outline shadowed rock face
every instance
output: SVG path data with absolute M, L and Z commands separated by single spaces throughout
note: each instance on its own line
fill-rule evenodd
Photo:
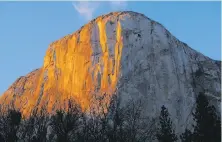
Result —
M 160 108 L 163 104 L 167 107 L 176 126 L 176 131 L 182 130 L 185 125 L 189 124 L 192 120 L 191 112 L 195 103 L 195 98 L 198 92 L 205 90 L 211 102 L 219 108 L 220 106 L 221 75 L 220 61 L 215 61 L 190 48 L 185 44 L 181 42 L 172 35 L 160 24 L 148 18 L 141 14 L 133 12 L 115 12 L 97 18 L 84 26 L 76 32 L 52 43 L 47 50 L 42 68 L 36 70 L 25 76 L 19 78 L 15 82 L 2 96 L 0 100 L 0 104 L 6 105 L 13 102 L 14 106 L 22 111 L 23 115 L 28 116 L 33 109 L 45 106 L 50 113 L 59 108 L 67 108 L 68 103 L 67 99 L 75 99 L 81 106 L 84 111 L 88 109 L 95 95 L 107 94 L 103 99 L 103 103 L 109 103 L 109 99 L 115 92 L 120 95 L 122 107 L 128 102 L 134 100 L 142 99 L 144 115 L 155 117 L 159 114 Z

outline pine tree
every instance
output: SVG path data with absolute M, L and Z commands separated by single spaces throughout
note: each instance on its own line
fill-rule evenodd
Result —
M 7 115 L 3 116 L 2 119 L 0 126 L 1 126 L 1 133 L 3 137 L 1 137 L 5 140 L 4 141 L 10 142 L 14 142 L 18 141 L 19 137 L 18 139 L 17 132 L 18 132 L 21 120 L 21 113 L 18 111 L 13 109 L 9 109 L 11 110 L 8 110 Z
M 180 135 L 181 142 L 192 142 L 192 132 L 189 130 L 187 129 L 186 128 L 184 133 Z
M 167 110 L 165 106 L 162 106 L 161 108 L 161 112 L 159 118 L 160 123 L 156 136 L 159 142 L 173 142 L 177 141 L 177 136 L 175 135 L 175 131 L 172 127 L 172 122 L 169 116 L 168 110 Z
M 197 98 L 196 101 L 196 106 L 195 113 L 193 113 L 194 120 L 196 123 L 196 125 L 194 127 L 194 134 L 193 140 L 196 142 L 220 142 L 221 140 L 221 136 L 220 125 L 221 123 L 219 117 L 217 117 L 215 108 L 213 106 L 209 106 L 209 103 L 204 93 L 200 93 Z
M 57 137 L 56 140 L 58 142 L 70 142 L 72 138 L 73 142 L 76 137 L 76 134 L 79 126 L 80 124 L 79 120 L 81 115 L 81 111 L 79 105 L 78 105 L 74 102 L 70 100 L 69 99 L 69 104 L 67 112 L 66 112 L 63 110 L 58 110 L 56 114 L 57 115 L 52 116 L 51 124 L 50 124 L 54 133 L 55 133 Z

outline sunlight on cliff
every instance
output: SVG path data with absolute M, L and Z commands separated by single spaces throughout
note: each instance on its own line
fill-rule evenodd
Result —
M 95 26 L 97 26 L 99 36 L 94 38 L 100 42 L 96 46 L 96 48 L 101 48 L 101 54 L 95 57 L 93 54 L 92 32 L 93 24 L 86 24 L 80 31 L 75 33 L 76 34 L 69 35 L 51 44 L 44 59 L 44 64 L 42 68 L 39 72 L 39 77 L 35 79 L 36 86 L 31 97 L 29 96 L 29 92 L 25 90 L 26 98 L 22 98 L 23 100 L 30 99 L 24 104 L 20 104 L 21 100 L 18 99 L 15 103 L 20 105 L 21 110 L 25 116 L 29 115 L 34 108 L 46 107 L 48 112 L 58 109 L 67 109 L 69 99 L 75 99 L 80 105 L 85 112 L 93 105 L 98 108 L 102 104 L 97 101 L 98 98 L 105 105 L 109 104 L 110 99 L 115 92 L 120 75 L 121 58 L 123 45 L 121 32 L 122 32 L 120 21 L 116 22 L 116 38 L 114 47 L 108 47 L 107 38 L 107 31 L 106 27 L 107 21 L 99 17 L 95 22 Z M 109 52 L 109 48 L 114 48 L 114 57 Z
M 115 56 L 114 60 L 109 56 L 109 52 L 108 47 L 107 40 L 105 23 L 101 21 L 98 21 L 99 32 L 100 38 L 100 42 L 103 54 L 100 63 L 103 64 L 103 68 L 101 82 L 101 93 L 106 93 L 108 96 L 103 100 L 104 102 L 102 103 L 108 104 L 110 100 L 111 95 L 112 95 L 115 93 L 118 80 L 120 72 L 120 63 L 122 52 L 122 46 L 123 48 L 121 33 L 121 25 L 119 21 L 117 24 L 116 33 L 116 43 L 114 49 L 115 47 Z

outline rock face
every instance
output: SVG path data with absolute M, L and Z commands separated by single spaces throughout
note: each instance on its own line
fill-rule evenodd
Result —
M 109 98 L 113 93 L 118 93 L 121 98 L 121 105 L 123 106 L 129 101 L 141 99 L 144 103 L 143 109 L 144 115 L 148 115 L 154 117 L 158 115 L 162 104 L 167 107 L 178 132 L 184 127 L 192 121 L 191 112 L 195 104 L 195 98 L 200 91 L 206 91 L 210 101 L 220 109 L 221 84 L 221 80 L 220 76 L 221 72 L 221 62 L 213 60 L 192 49 L 182 42 L 177 39 L 160 24 L 138 13 L 129 12 L 114 12 L 97 18 L 84 26 L 79 30 L 72 34 L 68 35 L 61 39 L 52 43 L 47 50 L 42 68 L 36 70 L 16 80 L 13 84 L 2 96 L 0 100 L 0 104 L 6 105 L 12 103 L 17 108 L 27 117 L 34 108 L 45 106 L 49 112 L 61 108 L 67 108 L 67 99 L 74 98 L 80 104 L 83 110 L 87 110 L 91 104 L 90 101 L 94 95 L 106 94 L 102 102 L 109 102 Z

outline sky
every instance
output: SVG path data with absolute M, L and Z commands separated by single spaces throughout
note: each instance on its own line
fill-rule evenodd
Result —
M 50 43 L 68 34 L 73 33 L 92 19 L 100 15 L 109 13 L 113 11 L 126 10 L 142 13 L 148 17 L 160 23 L 176 37 L 187 44 L 194 49 L 215 60 L 221 60 L 221 22 L 221 8 L 220 2 L 0 2 L 0 96 L 19 76 L 24 76 L 30 72 L 42 66 L 45 53 Z

